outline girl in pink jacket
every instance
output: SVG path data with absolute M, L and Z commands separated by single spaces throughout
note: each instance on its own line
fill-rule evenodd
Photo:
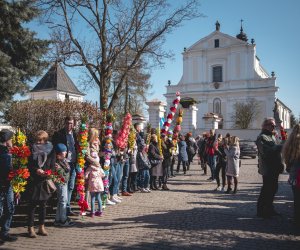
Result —
M 98 131 L 99 130 L 91 128 L 89 132 L 89 143 L 88 156 L 85 158 L 89 158 L 91 159 L 87 159 L 88 167 L 85 173 L 85 178 L 87 179 L 88 185 L 88 191 L 90 192 L 91 198 L 91 211 L 90 215 L 91 217 L 98 216 L 102 216 L 102 207 L 101 194 L 104 190 L 103 180 L 102 179 L 105 175 L 103 170 L 100 165 L 99 160 L 99 146 Z M 98 203 L 98 209 L 95 213 L 95 201 L 99 202 Z

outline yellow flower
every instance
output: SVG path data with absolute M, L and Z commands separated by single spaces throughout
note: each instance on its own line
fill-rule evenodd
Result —
M 28 162 L 28 158 L 22 158 L 21 157 L 20 162 L 22 165 L 26 165 Z

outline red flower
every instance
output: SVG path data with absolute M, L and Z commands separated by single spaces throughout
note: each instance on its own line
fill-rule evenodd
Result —
M 15 176 L 15 172 L 14 171 L 10 171 L 8 176 L 8 180 L 11 181 Z
M 45 170 L 44 173 L 45 175 L 49 176 L 53 173 L 52 172 L 49 168 L 49 170 Z

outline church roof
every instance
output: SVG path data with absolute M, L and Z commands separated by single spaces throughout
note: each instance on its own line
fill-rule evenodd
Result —
M 37 92 L 55 90 L 64 92 L 83 96 L 84 94 L 78 90 L 76 86 L 64 70 L 60 65 L 60 64 L 56 62 L 52 66 L 49 70 L 31 91 L 32 92 Z

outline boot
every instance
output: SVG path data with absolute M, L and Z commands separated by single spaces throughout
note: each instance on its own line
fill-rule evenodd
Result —
M 163 184 L 162 189 L 165 190 L 170 190 L 167 186 L 167 184 Z
M 36 238 L 37 236 L 35 232 L 33 225 L 32 227 L 28 227 L 28 234 L 30 238 Z
M 41 225 L 40 225 L 38 230 L 38 234 L 42 236 L 48 236 L 48 233 L 45 229 L 44 224 L 43 224 Z
M 153 186 L 154 190 L 158 190 L 159 189 L 157 185 L 156 178 L 155 176 L 153 179 Z

